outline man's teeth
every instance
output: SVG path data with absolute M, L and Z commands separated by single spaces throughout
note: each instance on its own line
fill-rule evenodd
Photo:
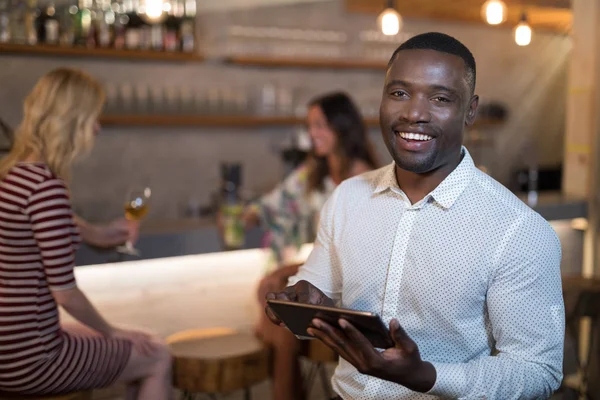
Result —
M 399 132 L 400 137 L 404 138 L 402 139 L 412 140 L 427 141 L 433 139 L 431 136 L 422 134 L 413 133 Z

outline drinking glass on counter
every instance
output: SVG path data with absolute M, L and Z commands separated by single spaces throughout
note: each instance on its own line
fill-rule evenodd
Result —
M 124 207 L 126 219 L 132 221 L 140 221 L 146 216 L 149 210 L 149 202 L 151 195 L 151 190 L 147 187 L 135 187 L 127 192 L 126 199 Z M 139 250 L 134 247 L 132 242 L 129 239 L 124 246 L 119 246 L 116 250 L 120 253 L 137 256 L 141 255 L 140 254 Z

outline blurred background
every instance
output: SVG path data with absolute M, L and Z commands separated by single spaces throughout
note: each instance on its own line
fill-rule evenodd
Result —
M 126 194 L 132 185 L 152 188 L 151 206 L 143 222 L 138 244 L 141 260 L 260 247 L 263 233 L 260 227 L 246 231 L 245 238 L 235 245 L 224 243 L 216 219 L 225 202 L 224 189 L 230 182 L 236 186 L 234 202 L 244 204 L 263 195 L 285 179 L 305 158 L 312 145 L 305 126 L 308 100 L 333 90 L 345 90 L 359 106 L 382 164 L 392 161 L 380 137 L 378 113 L 387 62 L 395 48 L 413 35 L 436 30 L 456 37 L 472 51 L 477 62 L 477 88 L 481 104 L 476 122 L 464 139 L 478 167 L 502 183 L 548 219 L 562 240 L 564 275 L 589 276 L 598 270 L 596 252 L 597 135 L 600 127 L 596 118 L 599 92 L 600 2 L 591 0 L 163 0 L 0 0 L 0 157 L 11 148 L 11 132 L 22 119 L 22 101 L 42 74 L 62 65 L 82 69 L 102 81 L 108 97 L 93 153 L 77 164 L 70 189 L 76 214 L 91 222 L 103 223 L 121 217 Z M 79 266 L 129 260 L 123 254 L 84 246 L 77 255 Z

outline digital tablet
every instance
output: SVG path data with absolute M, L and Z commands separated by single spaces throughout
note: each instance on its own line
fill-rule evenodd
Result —
M 377 313 L 373 313 L 333 307 L 313 305 L 295 302 L 280 300 L 266 300 L 273 313 L 286 325 L 286 327 L 300 339 L 315 339 L 307 333 L 307 329 L 312 325 L 311 322 L 314 318 L 318 318 L 341 330 L 338 322 L 341 317 L 349 322 L 363 334 L 370 342 L 374 347 L 383 349 L 394 347 L 394 344 L 390 337 L 389 331 Z

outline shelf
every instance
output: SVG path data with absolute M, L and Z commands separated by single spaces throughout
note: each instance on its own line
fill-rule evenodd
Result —
M 5 54 L 19 54 L 39 56 L 47 55 L 52 56 L 77 57 L 94 58 L 102 58 L 140 60 L 149 60 L 173 62 L 198 62 L 203 60 L 203 57 L 194 53 L 172 52 L 168 52 L 144 50 L 130 50 L 106 48 L 62 47 L 64 46 L 40 45 L 28 45 L 0 43 L 0 55 Z
M 275 67 L 319 68 L 328 69 L 352 69 L 375 70 L 385 70 L 387 66 L 386 62 L 370 60 L 350 60 L 338 59 L 316 58 L 289 57 L 257 56 L 250 55 L 246 56 L 234 56 L 224 59 L 228 63 L 237 65 L 248 66 Z
M 303 119 L 285 116 L 253 116 L 233 115 L 229 116 L 225 115 L 105 115 L 100 118 L 101 124 L 107 126 L 137 126 L 141 127 L 166 126 L 195 127 L 193 126 L 206 127 L 248 127 L 279 126 L 298 125 L 304 123 Z
M 267 116 L 245 115 L 162 115 L 150 114 L 148 115 L 106 115 L 101 117 L 100 122 L 106 126 L 122 126 L 151 127 L 155 126 L 204 127 L 257 127 L 301 125 L 305 123 L 305 119 L 291 116 Z M 484 128 L 501 124 L 501 122 L 490 120 L 483 120 L 475 122 L 474 128 Z M 369 127 L 379 127 L 379 122 L 378 118 L 366 118 L 365 121 Z

